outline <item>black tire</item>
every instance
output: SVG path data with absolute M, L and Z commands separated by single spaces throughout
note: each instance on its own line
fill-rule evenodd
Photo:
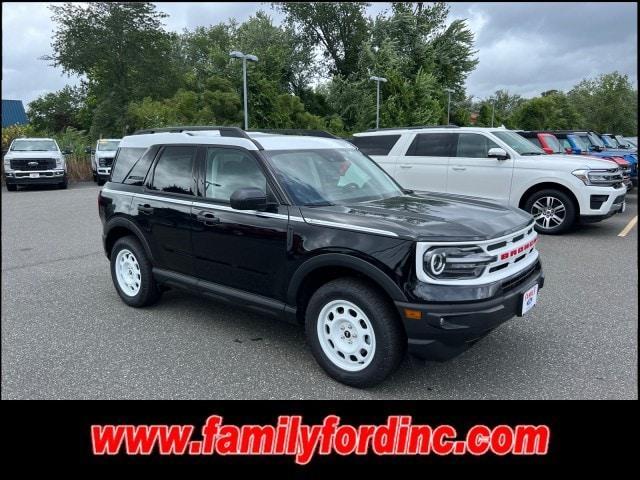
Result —
M 98 181 L 98 177 L 96 173 L 94 171 L 92 174 L 93 181 L 97 183 Z
M 17 185 L 15 184 L 7 184 L 7 190 L 13 192 L 17 191 Z
M 529 197 L 525 203 L 524 210 L 536 217 L 542 211 L 537 207 L 541 204 L 547 206 L 546 198 L 552 199 L 552 204 L 557 210 L 561 204 L 564 208 L 565 215 L 561 223 L 556 224 L 554 219 L 545 220 L 545 218 L 536 219 L 535 228 L 537 232 L 544 234 L 560 234 L 566 232 L 575 224 L 577 215 L 576 208 L 572 199 L 565 193 L 559 190 L 553 189 L 546 189 L 534 193 Z M 549 227 L 544 227 L 546 223 Z
M 97 182 L 98 186 L 102 186 L 106 183 L 104 179 L 102 179 L 98 178 Z
M 112 280 L 117 291 L 123 301 L 128 305 L 134 307 L 142 307 L 151 305 L 157 302 L 161 296 L 161 292 L 153 276 L 151 263 L 147 257 L 143 247 L 135 237 L 131 236 L 127 236 L 121 238 L 116 241 L 111 251 L 111 270 Z M 136 260 L 139 266 L 140 278 L 140 288 L 136 295 L 132 296 L 125 293 L 119 284 L 116 273 L 116 262 L 119 252 L 125 249 L 132 253 Z
M 305 330 L 308 343 L 316 360 L 329 376 L 344 384 L 360 388 L 371 387 L 381 382 L 398 367 L 405 355 L 407 347 L 407 338 L 397 312 L 389 300 L 376 288 L 362 281 L 350 277 L 332 281 L 319 288 L 312 296 L 306 310 Z M 333 300 L 346 300 L 356 305 L 367 316 L 375 335 L 375 350 L 368 366 L 358 371 L 349 371 L 335 364 L 325 352 L 320 343 L 318 329 L 321 310 Z
M 67 189 L 68 187 L 68 179 L 65 175 L 63 182 L 59 184 L 59 188 L 62 189 Z

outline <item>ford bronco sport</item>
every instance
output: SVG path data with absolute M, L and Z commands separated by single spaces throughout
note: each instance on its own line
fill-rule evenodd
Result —
M 537 236 L 532 216 L 521 210 L 450 194 L 416 194 L 402 188 L 372 160 L 343 139 L 247 132 L 235 127 L 183 127 L 141 131 L 121 139 L 111 177 L 99 194 L 99 215 L 104 227 L 103 241 L 116 291 L 125 303 L 135 308 L 154 304 L 166 288 L 181 288 L 305 325 L 307 338 L 314 357 L 329 375 L 346 384 L 363 388 L 379 383 L 398 366 L 406 350 L 424 358 L 442 360 L 454 356 L 510 318 L 528 313 L 545 281 L 536 247 Z

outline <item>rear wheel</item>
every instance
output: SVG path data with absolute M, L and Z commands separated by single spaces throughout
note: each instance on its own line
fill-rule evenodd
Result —
M 306 311 L 306 335 L 315 359 L 330 376 L 345 384 L 357 387 L 369 387 L 380 383 L 397 368 L 404 356 L 407 344 L 406 336 L 394 308 L 383 294 L 368 284 L 355 279 L 344 278 L 332 281 L 318 289 L 311 298 Z
M 574 225 L 576 218 L 576 209 L 573 202 L 569 196 L 561 191 L 552 189 L 537 191 L 529 197 L 525 204 L 525 210 L 533 215 L 535 222 L 535 228 L 539 233 L 550 234 L 557 234 L 564 233 Z
M 125 303 L 133 307 L 141 307 L 151 305 L 160 298 L 161 292 L 153 277 L 152 267 L 140 242 L 134 236 L 127 236 L 116 240 L 111 252 L 111 269 L 112 279 L 119 295 Z

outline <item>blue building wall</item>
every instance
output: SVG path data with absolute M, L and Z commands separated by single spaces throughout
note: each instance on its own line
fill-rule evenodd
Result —
M 23 104 L 21 100 L 8 100 L 2 99 L 2 128 L 17 124 L 28 124 L 28 119 Z

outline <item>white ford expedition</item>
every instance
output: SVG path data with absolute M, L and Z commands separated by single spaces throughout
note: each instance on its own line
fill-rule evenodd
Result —
M 355 134 L 350 141 L 392 175 L 403 187 L 419 191 L 443 192 L 485 198 L 499 203 L 521 208 L 534 215 L 537 232 L 555 234 L 565 232 L 578 220 L 585 222 L 596 222 L 624 210 L 626 189 L 622 181 L 622 172 L 609 161 L 575 155 L 550 155 L 516 133 L 503 128 L 446 127 L 412 127 L 392 129 L 381 129 Z
M 5 182 L 9 191 L 16 191 L 18 186 L 22 185 L 45 184 L 57 185 L 61 188 L 67 188 L 68 182 L 66 163 L 64 153 L 71 153 L 61 151 L 56 141 L 50 138 L 20 138 L 13 140 L 3 160 Z

